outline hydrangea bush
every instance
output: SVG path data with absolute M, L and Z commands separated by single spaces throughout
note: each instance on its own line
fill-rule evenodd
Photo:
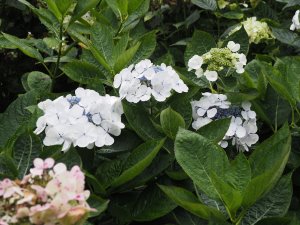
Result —
M 89 225 L 93 224 L 116 225 L 158 224 L 163 225 L 269 225 L 292 225 L 300 223 L 299 202 L 300 131 L 299 126 L 300 81 L 299 2 L 279 0 L 270 1 L 200 0 L 101 0 L 42 0 L 36 1 L 18 0 L 17 6 L 27 7 L 41 25 L 42 35 L 32 30 L 25 39 L 3 32 L 0 36 L 0 46 L 2 50 L 29 57 L 35 64 L 32 69 L 18 78 L 23 90 L 0 116 L 0 225 L 18 224 L 23 225 Z

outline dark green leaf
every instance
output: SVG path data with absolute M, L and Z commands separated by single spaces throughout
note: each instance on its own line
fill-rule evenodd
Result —
M 81 84 L 92 84 L 96 82 L 97 81 L 106 81 L 105 77 L 97 67 L 85 61 L 74 60 L 74 61 L 68 63 L 62 66 L 61 69 L 69 78 Z
M 177 204 L 185 209 L 190 212 L 204 219 L 208 219 L 212 217 L 216 217 L 221 219 L 225 219 L 223 215 L 217 210 L 213 208 L 207 206 L 201 203 L 200 202 L 193 193 L 188 191 L 188 190 L 178 187 L 173 186 L 169 186 L 159 185 L 159 186 L 165 194 Z
M 159 151 L 163 145 L 164 144 L 164 140 L 160 140 L 162 141 L 149 141 L 141 145 L 134 150 L 133 151 L 126 160 L 123 165 L 123 170 L 120 176 L 113 180 L 112 184 L 111 182 L 111 187 L 114 188 L 123 184 L 131 180 L 142 172 L 146 168 L 150 165 L 152 161 Z
M 241 225 L 254 225 L 259 221 L 265 218 L 272 217 L 280 217 L 285 215 L 290 205 L 292 194 L 292 189 L 291 174 L 283 176 L 272 190 L 265 196 L 257 202 L 249 209 L 248 209 L 246 214 L 243 219 Z
M 216 47 L 216 44 L 214 38 L 210 34 L 203 31 L 195 30 L 195 31 L 190 42 L 188 43 L 184 56 L 186 66 L 187 65 L 190 58 L 191 58 L 195 55 L 200 55 L 200 56 L 210 51 L 210 49 Z
M 14 144 L 13 149 L 13 157 L 17 164 L 17 168 L 19 172 L 19 179 L 21 179 L 26 175 L 27 175 L 29 170 L 32 165 L 34 159 L 37 158 L 42 150 L 42 144 L 40 138 L 35 135 L 36 134 L 30 133 L 25 133 L 19 137 L 18 138 Z
M 156 185 L 152 185 L 147 188 L 141 192 L 133 208 L 133 216 L 134 220 L 139 221 L 150 221 L 161 217 L 165 215 L 178 206 L 166 196 Z
M 191 2 L 196 5 L 200 7 L 201 8 L 208 10 L 215 11 L 217 8 L 217 4 L 216 0 L 192 0 Z
M 227 167 L 228 169 L 229 163 L 226 154 L 223 149 L 216 145 L 212 142 L 200 135 L 190 131 L 180 129 L 176 137 L 175 144 L 175 156 L 178 162 L 186 173 L 187 173 L 198 187 L 206 194 L 210 197 L 219 198 L 219 194 L 213 184 L 211 174 L 213 171 L 221 176 Z
M 44 73 L 37 71 L 32 71 L 34 72 L 30 72 L 27 76 L 27 83 L 30 90 L 35 90 L 39 93 L 47 93 L 51 91 L 52 85 L 52 81 L 50 76 Z
M 224 118 L 226 119 L 221 119 L 213 121 L 210 123 L 200 128 L 197 132 L 198 133 L 203 136 L 217 144 L 218 143 L 223 139 L 225 135 L 228 130 L 231 120 L 231 118 Z
M 175 139 L 179 127 L 184 128 L 185 128 L 185 122 L 183 118 L 180 114 L 173 110 L 169 107 L 161 112 L 160 116 L 160 120 L 161 126 L 166 135 L 172 139 Z
M 23 40 L 11 35 L 3 33 L 3 36 L 14 45 L 19 49 L 26 55 L 30 57 L 34 58 L 40 61 L 41 63 L 43 60 L 43 58 L 41 54 L 36 49 L 29 45 Z

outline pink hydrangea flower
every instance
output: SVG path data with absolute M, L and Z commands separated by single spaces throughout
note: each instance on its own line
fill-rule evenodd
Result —
M 34 168 L 30 169 L 30 174 L 31 172 L 32 177 L 39 176 L 41 176 L 43 173 L 45 169 L 50 169 L 52 168 L 54 164 L 54 160 L 52 158 L 48 158 L 45 160 L 39 159 L 41 158 L 36 158 L 33 163 L 34 164 Z

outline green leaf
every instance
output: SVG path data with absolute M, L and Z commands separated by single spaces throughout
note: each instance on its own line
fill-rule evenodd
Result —
M 136 41 L 140 42 L 140 46 L 136 53 L 132 59 L 129 64 L 133 64 L 137 63 L 142 60 L 150 58 L 156 47 L 156 31 L 151 31 L 143 36 L 139 39 Z
M 69 78 L 81 84 L 89 84 L 91 85 L 97 81 L 106 81 L 106 78 L 96 66 L 92 64 L 85 61 L 74 60 L 74 61 L 68 63 L 62 66 L 61 69 Z
M 117 73 L 121 71 L 121 70 L 127 66 L 137 52 L 140 47 L 140 43 L 139 42 L 132 47 L 121 53 L 117 59 L 115 65 L 114 64 L 114 69 L 115 73 Z
M 179 225 L 207 225 L 207 221 L 204 220 L 190 213 L 185 210 L 178 208 L 173 212 L 174 217 L 176 221 Z
M 217 8 L 217 4 L 216 0 L 191 0 L 192 3 L 200 7 L 201 8 L 208 10 L 215 11 Z
M 7 142 L 16 135 L 22 127 L 28 125 L 32 117 L 32 114 L 26 108 L 26 107 L 37 104 L 36 103 L 36 97 L 35 93 L 31 91 L 32 92 L 28 92 L 25 94 L 20 96 L 13 102 L 10 105 L 3 114 L 0 121 L 0 147 L 4 148 L 5 145 L 9 143 Z
M 17 178 L 18 174 L 18 171 L 14 161 L 11 157 L 3 153 L 1 153 L 0 156 L 0 178 L 1 180 L 5 178 Z
M 73 0 L 54 0 L 55 3 L 58 9 L 62 15 L 65 15 L 66 14 L 68 10 L 71 6 L 73 2 Z M 51 0 L 47 0 L 49 1 Z
M 46 74 L 38 71 L 32 71 L 34 72 L 30 72 L 27 76 L 27 83 L 30 90 L 35 90 L 39 93 L 47 93 L 51 91 L 52 85 L 52 81 L 49 75 Z
M 161 126 L 166 135 L 172 139 L 175 139 L 179 127 L 184 128 L 185 128 L 185 122 L 182 116 L 178 113 L 169 107 L 161 112 L 160 116 L 160 120 Z
M 121 20 L 122 22 L 128 15 L 128 0 L 106 0 L 106 2 L 113 11 L 117 17 L 119 17 Z
M 155 129 L 155 128 L 149 117 L 147 115 L 148 113 L 140 106 L 142 105 L 135 104 L 131 104 L 124 101 L 123 100 L 123 105 L 124 113 L 129 124 L 134 130 L 142 139 L 146 141 L 150 139 L 158 139 L 163 138 L 163 135 Z
M 26 55 L 32 58 L 34 58 L 41 62 L 43 61 L 43 57 L 42 56 L 36 49 L 31 46 L 27 44 L 27 42 L 14 36 L 4 33 L 2 33 L 4 37 L 14 45 Z
M 300 47 L 300 40 L 298 34 L 294 32 L 287 29 L 278 28 L 272 27 L 272 33 L 275 37 L 276 39 L 282 43 L 293 46 L 294 47 Z
M 291 174 L 283 176 L 276 185 L 270 192 L 257 202 L 248 210 L 243 219 L 241 225 L 254 225 L 259 221 L 265 218 L 274 217 L 280 217 L 285 215 L 290 205 L 292 194 L 292 189 Z
M 231 163 L 229 167 L 225 171 L 224 175 L 222 177 L 217 175 L 216 171 L 212 173 L 212 180 L 216 189 L 217 189 L 220 197 L 226 206 L 226 208 L 231 218 L 235 218 L 236 214 L 242 203 L 243 199 L 244 191 L 248 185 L 251 179 L 251 169 L 249 163 L 244 155 L 245 154 L 239 154 Z
M 196 30 L 193 35 L 191 40 L 187 45 L 184 56 L 185 64 L 187 65 L 190 58 L 191 58 L 195 55 L 200 55 L 200 56 L 210 51 L 211 48 L 215 48 L 216 46 L 215 40 L 214 39 L 211 34 L 208 33 L 203 31 Z
M 93 208 L 97 210 L 96 212 L 90 212 L 89 217 L 94 217 L 98 216 L 106 210 L 108 206 L 109 202 L 109 200 L 105 200 L 100 197 L 96 195 L 92 194 L 89 198 L 88 200 L 88 204 L 89 204 L 91 208 Z
M 159 175 L 160 174 L 168 168 L 174 160 L 174 156 L 173 156 L 169 154 L 165 151 L 159 151 L 159 152 L 150 165 L 140 174 L 132 180 L 125 184 L 120 187 L 120 191 L 132 189 L 136 187 L 139 187 L 144 185 L 151 180 L 155 180 Z
M 149 10 L 150 2 L 150 0 L 129 0 L 128 3 L 128 9 L 129 15 L 124 23 L 122 27 L 122 31 L 125 32 L 132 30 L 140 21 Z
M 91 29 L 91 35 L 92 49 L 95 49 L 97 53 L 98 54 L 103 58 L 104 62 L 98 61 L 105 67 L 107 63 L 111 68 L 114 64 L 115 63 L 112 61 L 113 57 L 113 47 L 114 49 L 113 41 L 113 32 L 111 28 L 107 26 L 99 24 L 100 23 L 94 23 L 94 24 Z M 94 51 L 92 51 L 95 57 L 97 58 Z
M 96 6 L 99 2 L 101 0 L 88 0 L 90 1 L 82 0 L 77 0 L 77 3 L 73 12 L 72 19 L 71 17 L 70 24 L 74 22 L 80 18 L 86 13 Z
M 22 179 L 28 172 L 33 163 L 33 160 L 38 157 L 40 153 L 42 150 L 42 144 L 40 138 L 38 138 L 35 134 L 31 133 L 25 133 L 19 137 L 18 138 L 14 144 L 13 149 L 13 157 L 17 164 L 17 168 L 19 172 L 19 179 Z
M 48 7 L 59 21 L 63 18 L 62 17 L 61 12 L 56 3 L 56 0 L 45 0 L 46 4 L 47 2 Z M 66 1 L 68 2 L 70 0 Z
M 223 181 L 223 178 L 216 175 L 216 173 L 212 172 L 211 177 L 214 186 L 217 191 L 218 191 L 220 199 L 223 201 L 226 206 L 226 208 L 231 218 L 235 218 L 236 213 L 237 211 L 240 207 L 242 203 L 243 197 L 240 191 L 237 190 L 227 183 Z
M 219 173 L 220 177 L 227 167 L 228 169 L 229 163 L 226 154 L 223 149 L 216 145 L 212 142 L 200 135 L 190 131 L 180 129 L 176 137 L 175 142 L 175 156 L 178 162 L 183 169 L 191 178 L 194 182 L 204 193 L 210 197 L 217 199 L 219 198 L 219 192 L 214 186 L 211 175 L 212 172 Z
M 177 204 L 188 211 L 204 219 L 209 219 L 212 217 L 220 218 L 221 219 L 225 219 L 225 217 L 216 209 L 207 206 L 201 203 L 200 202 L 193 193 L 185 189 L 179 187 L 159 185 L 159 186 L 164 193 Z
M 221 119 L 213 121 L 210 123 L 200 128 L 197 132 L 198 133 L 203 136 L 217 144 L 218 143 L 223 139 L 225 135 L 228 130 L 231 120 L 231 118 L 224 118 L 226 119 Z
M 290 89 L 291 89 L 295 91 L 295 87 L 293 84 L 293 88 L 287 81 L 287 77 L 285 76 L 277 69 L 268 64 L 264 63 L 261 63 L 262 72 L 269 82 L 270 84 L 273 88 L 277 92 L 292 105 L 294 106 L 296 104 L 296 100 L 297 99 L 299 99 L 298 95 L 297 98 L 295 99 L 293 96 L 293 93 L 288 91 Z M 299 82 L 296 84 L 299 85 Z M 298 92 L 295 93 L 299 93 L 299 90 Z M 299 88 L 300 87 L 296 88 L 299 89 Z
M 76 165 L 80 167 L 82 167 L 82 161 L 79 154 L 77 152 L 75 148 L 71 147 L 66 153 L 63 153 L 59 152 L 59 154 L 54 154 L 56 155 L 52 156 L 58 164 L 59 161 L 60 162 L 66 164 L 67 168 L 70 169 L 74 166 Z
M 17 47 L 3 36 L 1 34 L 0 39 L 0 48 L 11 49 L 16 49 Z
M 285 57 L 283 58 L 277 59 L 276 63 L 275 63 L 274 67 L 280 71 L 284 78 L 288 86 L 289 91 L 295 100 L 300 101 L 300 85 L 299 87 L 300 80 L 299 76 L 300 64 L 300 57 Z
M 150 165 L 152 161 L 159 151 L 163 145 L 164 144 L 164 140 L 160 140 L 162 141 L 149 141 L 141 145 L 134 150 L 129 156 L 126 160 L 125 164 L 123 167 L 123 171 L 120 176 L 115 179 L 114 180 L 111 184 L 111 187 L 114 188 L 123 184 L 131 180 L 142 172 L 146 168 Z
M 249 88 L 254 88 L 258 90 L 260 98 L 261 97 L 263 97 L 265 95 L 267 87 L 267 80 L 264 74 L 263 72 L 262 74 L 260 63 L 258 60 L 252 60 L 252 61 L 248 63 L 245 67 L 245 70 L 246 72 L 242 74 L 240 80 Z
M 85 170 L 85 175 L 87 183 L 88 184 L 89 184 L 91 188 L 92 186 L 93 193 L 101 195 L 105 195 L 106 192 L 104 187 L 102 185 L 97 179 L 96 177 L 91 174 L 90 174 L 86 171 Z
M 273 187 L 279 179 L 283 171 L 288 160 L 291 148 L 291 138 L 289 129 L 286 123 L 279 131 L 259 145 L 251 155 L 249 159 L 250 164 L 252 173 L 252 179 L 245 191 L 246 195 L 244 196 L 243 205 L 250 206 L 254 203 Z
M 136 221 L 151 221 L 161 217 L 167 214 L 177 207 L 177 205 L 172 201 L 155 185 L 151 185 L 141 192 L 133 208 L 133 213 L 132 211 L 133 219 Z

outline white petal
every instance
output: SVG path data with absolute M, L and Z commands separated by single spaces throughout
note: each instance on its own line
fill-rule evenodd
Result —
M 197 115 L 201 117 L 205 115 L 203 114 L 205 114 L 207 110 L 203 109 L 204 108 L 201 108 L 197 109 Z
M 217 113 L 217 109 L 216 108 L 212 108 L 212 109 L 207 110 L 207 114 L 208 118 L 213 118 Z
M 216 71 L 212 71 L 206 70 L 204 74 L 207 79 L 208 80 L 212 82 L 216 81 L 218 78 L 218 73 Z
M 235 42 L 231 41 L 229 41 L 227 45 L 227 46 L 232 52 L 236 52 L 240 50 L 240 44 L 236 44 Z
M 198 55 L 194 55 L 188 62 L 188 65 L 189 71 L 193 69 L 197 70 L 200 69 L 203 63 L 203 58 Z
M 236 132 L 236 134 L 238 138 L 242 138 L 246 136 L 246 132 L 247 133 L 245 128 L 241 126 L 238 126 Z

